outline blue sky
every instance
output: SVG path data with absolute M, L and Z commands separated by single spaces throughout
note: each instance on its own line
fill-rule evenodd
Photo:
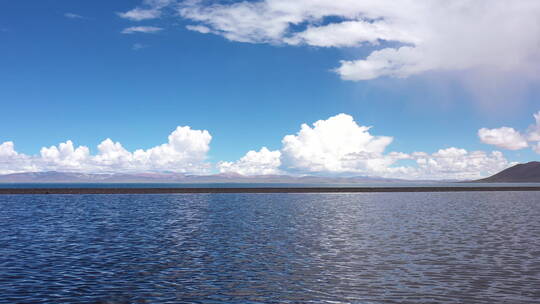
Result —
M 188 126 L 194 130 L 207 130 L 212 137 L 205 155 L 206 172 L 219 172 L 218 162 L 236 162 L 248 152 L 266 147 L 271 151 L 285 150 L 282 141 L 284 136 L 297 134 L 302 123 L 310 124 L 344 113 L 352 117 L 358 126 L 371 126 L 370 135 L 392 137 L 393 141 L 385 146 L 384 153 L 393 151 L 408 154 L 421 151 L 430 154 L 453 147 L 467 151 L 502 152 L 507 163 L 535 160 L 539 157 L 531 148 L 505 149 L 506 143 L 488 144 L 479 138 L 478 131 L 482 128 L 495 129 L 506 126 L 525 136 L 540 108 L 536 78 L 519 68 L 504 68 L 500 74 L 496 63 L 482 62 L 483 71 L 465 60 L 470 66 L 454 68 L 450 65 L 433 66 L 419 72 L 398 71 L 393 74 L 380 73 L 370 79 L 354 79 L 333 69 L 340 67 L 340 62 L 364 59 L 377 50 L 410 45 L 409 38 L 377 39 L 376 43 L 362 41 L 355 45 L 320 45 L 325 36 L 316 41 L 284 42 L 290 36 L 264 33 L 257 37 L 241 28 L 228 28 L 213 19 L 215 10 L 231 9 L 230 0 L 218 8 L 195 0 L 198 11 L 185 12 L 185 3 L 174 1 L 20 1 L 5 2 L 0 11 L 0 100 L 2 104 L 0 143 L 13 141 L 16 154 L 38 159 L 42 148 L 71 140 L 75 146 L 88 146 L 91 156 L 98 153 L 97 146 L 107 138 L 120 143 L 125 150 L 150 149 L 167 142 L 167 136 L 179 126 Z M 298 169 L 298 155 L 288 155 L 287 160 L 281 159 L 278 172 L 288 172 L 285 163 L 289 164 L 290 172 L 372 173 L 363 166 L 334 171 L 327 166 L 322 169 Z M 344 14 L 342 20 L 310 19 L 289 28 L 288 33 L 348 20 Z M 159 17 L 135 20 L 118 15 L 138 8 L 159 13 Z M 155 32 L 121 33 L 128 28 L 138 26 L 160 28 Z M 404 158 L 396 161 L 392 166 L 417 162 L 419 158 Z M 188 25 L 204 26 L 210 34 L 187 29 Z M 514 56 L 517 52 L 510 48 L 499 56 Z M 238 25 L 238 14 L 224 15 Z M 4 172 L 31 170 L 5 168 Z M 26 164 L 24 168 L 45 168 Z M 315 15 L 309 7 L 300 7 Z M 490 48 L 479 44 L 477 48 Z

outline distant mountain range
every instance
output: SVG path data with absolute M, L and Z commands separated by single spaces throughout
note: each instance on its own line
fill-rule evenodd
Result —
M 91 174 L 81 173 L 59 172 L 52 171 L 50 172 L 41 172 L 19 173 L 0 175 L 0 183 L 188 183 L 267 183 L 302 184 L 349 184 L 372 183 L 380 183 L 411 182 L 411 181 L 396 179 L 378 178 L 361 176 L 351 177 L 332 177 L 310 176 L 267 175 L 247 176 L 232 173 L 208 175 L 190 175 L 179 173 L 157 173 L 111 174 Z
M 540 182 L 540 162 L 534 161 L 523 164 L 519 164 L 504 170 L 494 175 L 483 179 L 477 180 L 474 182 L 481 182 L 494 183 L 498 182 L 515 183 L 521 182 L 522 183 L 533 183 Z
M 434 182 L 425 180 L 420 181 L 362 176 L 346 177 L 330 177 L 310 175 L 304 176 L 278 175 L 252 175 L 248 176 L 234 173 L 225 173 L 209 175 L 192 175 L 180 173 L 103 173 L 99 174 L 49 171 L 51 172 L 31 172 L 0 175 L 0 183 L 174 183 L 195 184 L 218 183 L 265 183 L 288 184 L 363 184 L 386 183 L 403 183 Z M 535 161 L 530 163 L 516 165 L 487 178 L 471 181 L 481 183 L 540 183 L 540 162 Z
M 360 176 L 350 177 L 299 176 L 281 175 L 261 175 L 249 176 L 233 173 L 226 173 L 210 175 L 192 175 L 180 173 L 121 173 L 115 174 L 111 173 L 97 174 L 62 172 L 52 171 L 48 172 L 34 172 L 0 175 L 0 183 L 183 183 L 187 184 L 206 183 L 265 183 L 288 184 L 347 184 L 404 183 L 433 182 L 434 181 L 417 181 Z M 535 161 L 523 164 L 519 164 L 504 170 L 490 177 L 473 181 L 474 182 L 490 183 L 503 182 L 509 183 L 528 182 L 540 182 L 540 162 Z

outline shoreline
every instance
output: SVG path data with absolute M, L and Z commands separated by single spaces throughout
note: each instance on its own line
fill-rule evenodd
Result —
M 487 191 L 491 192 L 496 191 L 540 191 L 540 186 L 515 186 L 493 187 L 443 187 L 437 186 L 431 187 L 426 187 L 284 187 L 232 188 L 0 188 L 0 195 L 29 194 L 170 194 L 225 193 L 374 193 L 397 192 L 472 192 Z

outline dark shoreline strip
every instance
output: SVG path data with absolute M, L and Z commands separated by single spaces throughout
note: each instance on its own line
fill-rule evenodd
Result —
M 512 186 L 508 187 L 291 187 L 267 188 L 263 187 L 255 188 L 4 188 L 0 188 L 0 195 L 19 194 L 150 194 L 213 193 L 359 193 L 382 192 L 465 192 L 488 191 L 540 191 L 540 187 L 535 187 Z

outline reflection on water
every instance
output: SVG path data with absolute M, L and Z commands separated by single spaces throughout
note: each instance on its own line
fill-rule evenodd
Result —
M 199 194 L 169 195 L 52 195 L 0 196 L 0 303 L 320 303 L 539 303 L 540 292 L 540 192 L 481 192 L 475 193 L 381 193 L 359 194 Z

